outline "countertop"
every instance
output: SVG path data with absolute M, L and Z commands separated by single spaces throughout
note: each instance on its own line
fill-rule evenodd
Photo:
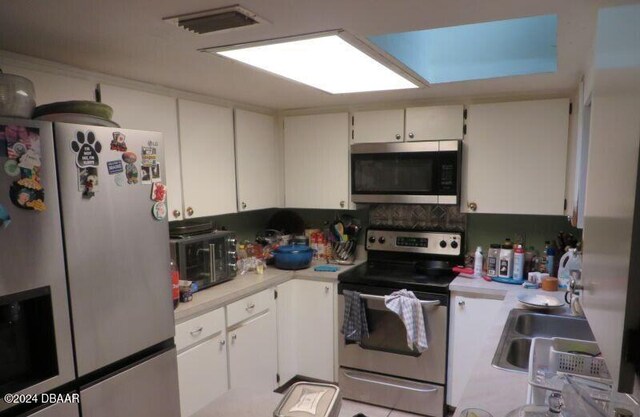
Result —
M 193 300 L 187 303 L 181 303 L 174 312 L 176 324 L 183 322 L 190 318 L 221 307 L 250 295 L 283 283 L 291 279 L 306 279 L 329 282 L 337 282 L 338 275 L 365 262 L 364 259 L 356 261 L 354 265 L 335 265 L 340 269 L 336 272 L 316 272 L 313 268 L 326 262 L 313 262 L 309 268 L 295 271 L 280 270 L 272 266 L 268 267 L 262 275 L 253 272 L 249 272 L 243 275 L 239 275 L 232 280 L 200 291 L 193 295 Z
M 501 337 L 510 310 L 525 307 L 517 301 L 517 296 L 521 293 L 541 293 L 554 296 L 560 299 L 564 299 L 564 291 L 550 292 L 539 290 L 525 289 L 520 286 L 485 281 L 477 278 L 472 279 L 459 277 L 452 282 L 451 290 L 479 294 L 498 295 L 503 294 L 505 298 L 501 309 L 488 331 L 486 337 L 480 347 L 481 351 L 472 371 L 472 375 L 463 392 L 461 400 L 453 417 L 458 417 L 465 408 L 479 408 L 487 411 L 495 417 L 502 417 L 515 408 L 526 404 L 528 384 L 528 376 L 524 373 L 512 372 L 494 368 L 491 363 Z M 569 314 L 569 308 L 565 306 L 553 313 Z

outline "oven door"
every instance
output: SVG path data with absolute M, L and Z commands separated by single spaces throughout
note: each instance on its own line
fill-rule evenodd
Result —
M 446 295 L 414 292 L 419 299 L 432 302 L 423 306 L 423 311 L 427 333 L 428 349 L 420 353 L 408 347 L 404 324 L 395 313 L 387 309 L 382 296 L 392 293 L 394 289 L 340 284 L 339 289 L 339 321 L 341 330 L 344 319 L 344 301 L 343 290 L 359 291 L 366 300 L 367 317 L 370 335 L 359 343 L 347 344 L 343 335 L 339 334 L 339 362 L 341 367 L 350 368 L 417 380 L 445 384 L 446 379 L 448 298 Z
M 394 203 L 417 204 L 458 204 L 459 189 L 461 141 L 433 141 L 425 142 L 378 144 L 359 144 L 351 146 L 351 192 L 353 201 L 359 203 Z

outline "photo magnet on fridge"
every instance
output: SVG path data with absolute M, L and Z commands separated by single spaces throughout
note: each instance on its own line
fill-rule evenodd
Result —
M 42 211 L 46 210 L 46 206 L 44 202 L 44 189 L 38 182 L 32 179 L 24 178 L 13 183 L 10 188 L 10 199 L 15 206 L 22 209 L 29 210 Z
M 150 146 L 146 146 L 148 147 L 143 146 L 142 149 L 141 156 L 142 154 L 142 159 L 141 163 L 143 167 L 146 166 L 150 167 L 156 164 L 157 162 L 157 151 L 156 147 Z
M 141 168 L 141 183 L 144 184 L 149 184 L 152 182 L 151 179 L 151 168 L 153 167 L 143 165 Z
M 126 138 L 124 134 L 120 132 L 113 132 L 112 134 L 113 138 L 110 144 L 110 149 L 114 151 L 125 152 L 127 151 Z
M 161 174 L 160 165 L 161 164 L 157 163 L 151 167 L 151 178 L 152 182 L 156 183 L 161 181 Z
M 93 167 L 89 167 L 85 168 L 78 168 L 78 187 L 84 198 L 92 198 L 95 194 L 98 189 L 98 172 L 97 168 Z
M 159 221 L 163 220 L 166 217 L 167 213 L 167 208 L 166 203 L 162 202 L 156 202 L 152 207 L 152 213 L 155 219 Z

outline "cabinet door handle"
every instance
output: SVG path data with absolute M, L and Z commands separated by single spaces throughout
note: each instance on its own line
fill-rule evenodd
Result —
M 244 202 L 242 202 L 241 205 L 242 209 L 246 209 L 247 208 L 247 204 Z
M 395 136 L 396 141 L 397 140 L 400 140 L 401 138 L 401 136 L 398 132 Z
M 345 206 L 345 201 L 343 200 L 342 202 L 341 200 L 339 204 L 341 208 L 344 208 Z
M 408 137 L 412 139 L 416 136 L 415 135 L 413 132 L 409 132 Z
M 202 333 L 203 329 L 203 328 L 201 325 L 200 327 L 190 332 L 191 335 L 195 337 Z
M 474 213 L 477 209 L 477 203 L 475 202 L 469 202 L 467 205 L 470 211 L 474 211 Z
M 186 210 L 188 216 L 193 216 L 194 212 L 194 209 L 192 207 L 188 207 Z
M 233 344 L 236 340 L 237 338 L 237 337 L 236 333 L 235 335 L 234 333 L 231 337 L 232 341 Z
M 329 286 L 325 286 L 324 290 L 325 288 L 325 293 L 329 293 L 330 288 Z
M 247 304 L 246 310 L 247 312 L 251 312 L 255 307 L 255 305 L 256 304 L 252 303 L 248 305 Z
M 466 304 L 464 300 L 459 300 L 458 303 L 458 305 L 462 307 L 466 305 L 464 304 Z
M 177 210 L 173 210 L 173 214 L 174 218 L 179 218 L 181 214 L 181 212 L 180 211 L 176 209 Z
M 226 344 L 226 340 L 222 340 L 218 343 L 220 343 L 220 347 L 223 348 Z

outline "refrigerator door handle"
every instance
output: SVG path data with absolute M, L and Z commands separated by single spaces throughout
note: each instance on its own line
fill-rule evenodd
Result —
M 209 247 L 209 253 L 211 281 L 215 283 L 216 281 L 216 262 L 215 264 L 216 259 L 215 244 L 210 244 Z

